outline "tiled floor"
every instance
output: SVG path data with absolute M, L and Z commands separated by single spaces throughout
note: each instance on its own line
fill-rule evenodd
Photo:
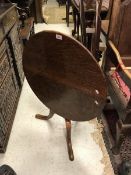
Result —
M 0 164 L 9 164 L 16 171 L 18 175 L 82 175 L 113 175 L 112 168 L 105 148 L 103 149 L 104 145 L 100 133 L 98 129 L 97 121 L 95 120 L 88 122 L 72 122 L 72 140 L 75 157 L 75 159 L 73 162 L 69 161 L 68 156 L 66 144 L 65 133 L 65 123 L 63 118 L 59 116 L 55 115 L 51 120 L 47 121 L 43 121 L 35 119 L 35 114 L 37 113 L 48 114 L 48 109 L 39 101 L 30 88 L 25 78 L 25 80 L 20 99 L 15 118 L 6 153 L 4 154 L 0 154 Z M 70 29 L 64 24 L 47 24 L 39 24 L 35 26 L 36 33 L 37 32 L 48 29 L 51 30 L 57 30 L 65 33 L 69 35 L 71 34 Z M 101 142 L 101 144 L 97 143 Z M 99 146 L 102 144 L 103 146 Z

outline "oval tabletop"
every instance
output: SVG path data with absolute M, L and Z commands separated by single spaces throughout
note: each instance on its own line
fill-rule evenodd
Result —
M 31 37 L 26 46 L 24 50 L 23 57 L 23 66 L 26 78 L 29 84 L 36 95 L 50 110 L 59 115 L 65 118 L 76 121 L 85 121 L 90 120 L 100 115 L 106 99 L 107 91 L 105 79 L 103 74 L 99 66 L 95 60 L 92 55 L 84 46 L 74 39 L 61 33 L 52 31 L 43 31 Z

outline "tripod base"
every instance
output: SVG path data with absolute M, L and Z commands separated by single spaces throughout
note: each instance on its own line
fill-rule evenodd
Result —
M 65 119 L 66 129 L 66 136 L 67 146 L 69 158 L 69 160 L 73 161 L 74 160 L 74 156 L 72 147 L 71 136 L 71 121 L 67 119 Z M 48 120 L 53 117 L 54 113 L 55 112 L 50 111 L 49 115 L 48 116 L 40 115 L 42 114 L 37 114 L 36 113 L 35 118 L 42 120 Z

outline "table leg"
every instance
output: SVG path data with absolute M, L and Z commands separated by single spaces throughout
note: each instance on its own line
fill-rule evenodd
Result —
M 72 7 L 73 12 L 73 16 L 74 28 L 72 31 L 72 36 L 75 36 L 76 32 L 76 20 L 77 12 L 75 11 L 77 11 L 75 7 Z
M 69 154 L 69 158 L 72 162 L 74 160 L 74 156 L 72 147 L 71 138 L 71 121 L 67 119 L 65 119 L 66 127 L 67 134 L 66 138 L 67 142 L 68 154 Z
M 43 120 L 48 120 L 53 117 L 54 114 L 55 113 L 51 111 L 50 110 L 49 115 L 45 116 L 40 114 L 37 114 L 36 113 L 35 118 Z

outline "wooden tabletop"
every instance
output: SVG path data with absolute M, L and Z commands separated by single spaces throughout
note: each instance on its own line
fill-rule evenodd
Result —
M 84 46 L 74 39 L 70 37 L 60 33 L 52 31 L 44 31 L 31 37 L 29 41 L 28 41 L 24 50 L 23 59 L 23 66 L 26 77 L 29 84 L 36 95 L 45 105 L 55 113 L 65 118 L 76 121 L 86 121 L 94 118 L 100 115 L 106 99 L 107 91 L 105 79 L 103 74 L 95 59 L 91 54 Z

